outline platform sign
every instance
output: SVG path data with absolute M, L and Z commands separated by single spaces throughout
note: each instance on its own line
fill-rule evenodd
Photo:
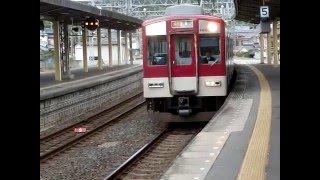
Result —
M 269 7 L 267 6 L 260 6 L 260 17 L 263 18 L 269 18 Z
M 82 133 L 86 132 L 86 128 L 76 128 L 75 127 L 74 132 L 78 133 Z

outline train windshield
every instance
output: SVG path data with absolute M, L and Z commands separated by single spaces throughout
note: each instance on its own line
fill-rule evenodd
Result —
M 220 38 L 218 37 L 202 36 L 204 37 L 200 37 L 200 44 L 199 46 L 200 50 L 201 62 L 204 64 L 210 64 L 210 61 L 212 61 L 216 63 L 220 63 Z
M 165 65 L 167 62 L 167 41 L 165 36 L 164 35 L 162 36 L 156 36 L 148 37 L 147 40 L 148 45 L 147 48 L 148 64 L 151 65 Z
M 176 65 L 190 65 L 192 61 L 191 54 L 191 38 L 185 37 L 178 37 L 176 40 L 175 45 L 176 53 L 175 57 L 176 61 Z

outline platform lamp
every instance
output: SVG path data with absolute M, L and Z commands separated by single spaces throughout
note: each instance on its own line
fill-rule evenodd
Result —
M 147 19 L 147 9 L 145 8 L 143 8 L 144 15 L 144 19 Z

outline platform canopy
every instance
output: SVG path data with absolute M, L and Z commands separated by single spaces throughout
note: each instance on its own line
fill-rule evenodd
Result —
M 235 19 L 238 20 L 252 23 L 259 24 L 261 19 L 260 18 L 260 6 L 268 6 L 269 8 L 269 13 L 270 19 L 271 21 L 280 19 L 280 0 L 234 0 L 235 8 Z
M 95 7 L 67 0 L 40 0 L 40 19 L 47 20 L 58 20 L 70 24 L 72 23 L 76 25 L 81 25 L 82 21 L 89 17 L 93 17 L 99 20 L 100 24 L 100 27 L 105 28 L 124 30 L 131 30 L 136 29 L 140 27 L 143 21 L 140 19 L 116 12 L 108 10 L 102 10 Z

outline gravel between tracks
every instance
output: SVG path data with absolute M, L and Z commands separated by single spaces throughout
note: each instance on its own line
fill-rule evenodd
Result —
M 105 129 L 100 133 L 79 144 L 65 152 L 59 157 L 46 163 L 40 164 L 40 180 L 85 180 L 98 179 L 100 180 L 121 164 L 156 135 L 166 128 L 166 123 L 154 121 L 151 121 L 147 116 L 146 107 L 144 106 L 133 113 L 121 121 Z

